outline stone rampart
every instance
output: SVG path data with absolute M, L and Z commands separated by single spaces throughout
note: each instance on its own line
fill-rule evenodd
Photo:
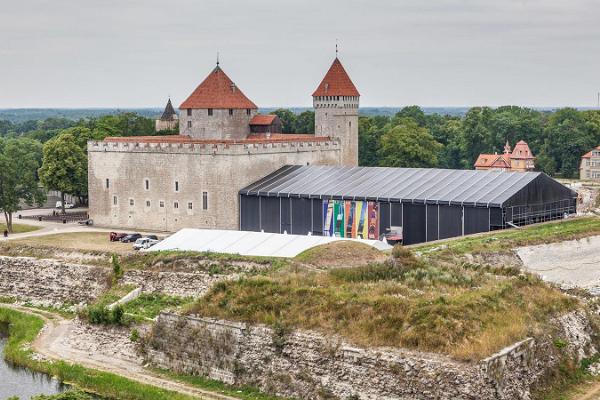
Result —
M 21 301 L 30 301 L 35 304 L 48 305 L 55 305 L 89 303 L 99 296 L 107 287 L 110 281 L 110 271 L 104 268 L 77 264 L 72 264 L 49 260 L 42 260 L 25 257 L 8 257 L 0 256 L 0 296 L 13 297 Z
M 184 373 L 202 375 L 232 384 L 251 384 L 271 393 L 300 398 L 323 399 L 462 399 L 466 400 L 485 399 L 529 399 L 533 387 L 548 369 L 556 365 L 559 359 L 552 343 L 530 339 L 518 343 L 478 363 L 460 362 L 441 355 L 391 348 L 361 348 L 353 346 L 338 337 L 326 337 L 318 333 L 306 331 L 287 332 L 266 327 L 204 318 L 163 313 L 159 317 L 144 345 L 147 362 L 157 367 L 169 369 Z

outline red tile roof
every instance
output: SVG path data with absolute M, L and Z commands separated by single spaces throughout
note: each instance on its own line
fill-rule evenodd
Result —
M 509 156 L 508 154 L 480 154 L 475 163 L 473 167 L 481 167 L 510 168 L 511 166 Z
M 599 146 L 594 149 L 583 155 L 582 158 L 591 158 L 592 156 L 592 151 L 595 150 L 600 150 L 600 146 Z
M 245 139 L 236 140 L 230 139 L 199 139 L 184 135 L 150 136 L 114 137 L 106 137 L 103 142 L 112 143 L 151 143 L 174 144 L 242 144 L 267 143 L 298 142 L 308 141 L 313 142 L 322 142 L 329 141 L 330 137 L 322 137 L 311 134 L 283 134 L 277 133 L 268 135 L 262 134 L 251 134 Z
M 360 96 L 360 95 L 338 58 L 336 57 L 333 63 L 320 84 L 313 94 L 313 96 Z
M 512 160 L 513 159 L 535 159 L 528 145 L 525 141 L 521 140 L 515 146 L 510 156 Z
M 193 92 L 179 107 L 181 109 L 256 109 L 259 107 L 246 97 L 243 93 L 224 72 L 218 65 Z
M 275 115 L 264 115 L 258 114 L 260 115 L 255 115 L 251 120 L 249 124 L 250 125 L 271 125 L 277 116 Z

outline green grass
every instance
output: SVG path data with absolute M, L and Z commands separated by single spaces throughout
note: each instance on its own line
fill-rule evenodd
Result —
M 456 254 L 490 252 L 502 252 L 516 247 L 577 239 L 600 234 L 600 217 L 582 217 L 563 221 L 532 225 L 520 229 L 502 230 L 487 234 L 473 236 L 431 244 L 412 247 L 416 251 L 422 253 L 449 252 Z
M 40 229 L 40 227 L 31 225 L 23 224 L 17 224 L 13 223 L 13 230 L 12 234 L 14 234 L 32 232 Z M 7 227 L 5 223 L 0 223 L 0 233 L 6 231 Z
M 578 301 L 547 285 L 531 275 L 520 274 L 518 270 L 507 268 L 492 269 L 471 265 L 450 266 L 417 259 L 407 249 L 399 248 L 394 252 L 395 263 L 387 262 L 358 267 L 342 268 L 321 272 L 306 270 L 243 278 L 236 281 L 219 282 L 187 312 L 202 316 L 264 324 L 274 327 L 299 328 L 315 330 L 328 334 L 340 334 L 350 342 L 362 346 L 389 346 L 444 353 L 459 359 L 476 360 L 487 356 L 512 343 L 545 330 L 552 316 L 579 307 Z
M 192 298 L 185 298 L 160 294 L 156 293 L 150 294 L 143 294 L 134 300 L 123 305 L 124 312 L 132 315 L 138 320 L 155 318 L 160 312 L 168 310 L 175 311 L 194 302 Z
M 154 268 L 165 269 L 176 269 L 182 265 L 193 265 L 198 268 L 217 274 L 236 272 L 238 270 L 229 264 L 236 262 L 244 262 L 269 267 L 275 269 L 279 269 L 289 264 L 288 259 L 273 257 L 243 256 L 236 254 L 230 254 L 210 252 L 170 251 L 159 251 L 161 252 L 138 253 L 127 256 L 121 258 L 121 262 L 124 269 L 150 269 Z M 215 263 L 207 263 L 204 261 L 212 261 Z
M 39 317 L 0 307 L 0 322 L 9 323 L 9 338 L 5 347 L 5 358 L 9 361 L 27 368 L 55 376 L 61 381 L 71 383 L 83 389 L 106 397 L 124 400 L 187 400 L 195 398 L 152 386 L 139 383 L 111 373 L 107 373 L 83 367 L 79 365 L 61 361 L 48 362 L 32 360 L 32 352 L 27 345 L 33 341 L 44 325 L 43 320 Z
M 284 398 L 263 393 L 257 389 L 249 386 L 237 387 L 225 384 L 219 381 L 200 376 L 193 376 L 174 373 L 166 370 L 158 369 L 154 369 L 153 371 L 170 379 L 185 383 L 202 389 L 246 400 L 284 400 Z

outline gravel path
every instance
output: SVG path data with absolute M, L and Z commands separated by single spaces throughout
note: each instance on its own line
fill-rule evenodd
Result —
M 2 306 L 40 317 L 45 321 L 44 327 L 32 345 L 32 349 L 43 356 L 52 359 L 58 359 L 81 365 L 85 367 L 112 373 L 143 383 L 202 399 L 213 400 L 237 400 L 232 397 L 204 390 L 178 382 L 169 380 L 150 372 L 144 368 L 139 358 L 131 356 L 130 352 L 122 352 L 116 351 L 112 354 L 108 354 L 104 351 L 97 351 L 104 345 L 100 343 L 87 343 L 88 349 L 80 349 L 87 338 L 82 333 L 82 325 L 75 321 L 65 319 L 56 314 L 34 310 L 20 306 L 3 304 Z M 74 343 L 78 344 L 75 348 Z

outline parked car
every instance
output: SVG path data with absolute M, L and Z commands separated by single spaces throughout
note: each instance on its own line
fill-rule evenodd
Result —
M 148 238 L 154 240 L 159 240 L 157 236 L 155 235 L 146 235 L 143 237 Z
M 88 218 L 89 219 L 81 220 L 83 221 L 78 221 L 78 224 L 83 225 L 89 226 L 93 225 L 93 220 Z
M 127 233 L 114 232 L 110 232 L 109 236 L 109 240 L 112 242 L 119 241 L 126 236 L 127 236 Z
M 148 237 L 144 237 L 144 238 L 137 239 L 133 246 L 134 251 L 135 250 L 146 249 L 151 247 L 158 243 L 159 241 L 155 239 L 152 239 Z
M 124 243 L 130 243 L 134 242 L 139 239 L 142 238 L 142 235 L 138 233 L 133 233 L 135 234 L 129 234 L 120 239 L 121 242 Z
M 384 236 L 386 240 L 389 245 L 394 245 L 400 243 L 402 243 L 403 237 L 403 235 L 402 226 L 391 226 L 391 227 L 387 229 L 385 234 Z
M 71 209 L 75 207 L 75 205 L 71 203 L 67 202 L 65 202 L 65 209 Z M 61 201 L 57 201 L 55 207 L 57 209 L 62 209 L 62 203 Z

